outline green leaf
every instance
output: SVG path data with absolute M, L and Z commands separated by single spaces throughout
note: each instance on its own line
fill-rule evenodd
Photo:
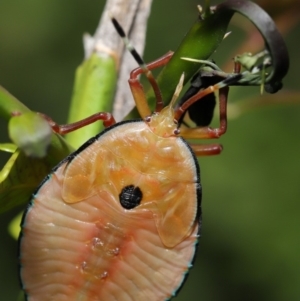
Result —
M 15 144 L 9 143 L 0 143 L 0 150 L 5 152 L 14 153 L 16 151 L 17 147 Z
M 4 118 L 5 120 L 9 120 L 15 112 L 22 114 L 30 111 L 27 107 L 18 100 L 6 90 L 1 86 L 0 87 L 0 117 Z

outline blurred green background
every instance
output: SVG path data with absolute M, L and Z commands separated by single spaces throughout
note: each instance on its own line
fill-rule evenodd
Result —
M 278 93 L 281 104 L 260 107 L 249 111 L 237 118 L 230 120 L 228 132 L 221 140 L 225 151 L 219 156 L 200 159 L 203 190 L 203 231 L 195 266 L 176 300 L 202 301 L 221 300 L 262 300 L 267 301 L 300 300 L 300 165 L 299 161 L 300 145 L 300 98 L 291 104 L 286 91 L 299 89 L 299 76 L 300 60 L 299 51 L 300 27 L 297 22 L 300 18 L 298 1 L 265 1 L 258 1 L 275 19 L 282 26 L 290 54 L 291 62 L 290 72 L 284 81 L 284 89 Z M 49 1 L 0 0 L 0 84 L 33 110 L 44 112 L 60 123 L 65 123 L 72 90 L 75 69 L 82 61 L 83 53 L 81 40 L 84 32 L 94 33 L 105 1 L 53 0 Z M 146 49 L 144 57 L 146 61 L 153 60 L 170 50 L 174 50 L 197 16 L 195 0 L 154 0 L 148 29 Z M 17 243 L 7 233 L 7 225 L 20 209 L 0 215 L 0 300 L 15 301 L 19 293 Z M 241 27 L 249 31 L 252 27 L 239 18 L 234 18 L 231 28 L 232 34 L 224 42 L 214 57 L 219 65 L 224 64 L 234 56 L 246 35 Z M 259 98 L 259 88 L 231 88 L 230 103 L 235 104 Z M 0 142 L 8 141 L 6 123 L 0 120 Z M 0 152 L 0 162 L 1 168 L 9 156 Z

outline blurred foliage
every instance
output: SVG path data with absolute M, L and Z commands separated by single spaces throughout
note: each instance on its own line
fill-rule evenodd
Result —
M 276 105 L 261 106 L 257 105 L 236 118 L 230 120 L 228 132 L 221 140 L 225 149 L 219 157 L 201 158 L 201 174 L 204 193 L 203 200 L 203 229 L 197 259 L 188 279 L 176 300 L 232 300 L 262 300 L 267 301 L 300 300 L 300 244 L 299 239 L 300 223 L 299 219 L 300 205 L 300 165 L 297 161 L 300 145 L 298 130 L 300 123 L 300 107 L 295 94 L 287 94 L 289 90 L 299 90 L 298 70 L 300 63 L 298 52 L 298 43 L 300 31 L 298 1 L 281 1 L 261 0 L 256 2 L 264 7 L 275 19 L 285 35 L 291 58 L 290 72 L 284 81 L 284 89 L 276 95 Z M 65 123 L 72 90 L 75 69 L 81 63 L 83 55 L 81 39 L 84 32 L 94 33 L 104 1 L 41 1 L 1 0 L 0 5 L 0 84 L 32 109 L 46 113 L 59 123 Z M 150 61 L 170 50 L 174 50 L 196 18 L 195 0 L 154 1 L 149 24 L 145 60 Z M 17 244 L 8 234 L 8 224 L 18 212 L 14 210 L 1 216 L 0 223 L 1 242 L 0 259 L 0 278 L 1 300 L 16 300 L 19 294 Z M 232 68 L 231 60 L 245 45 L 245 37 L 255 48 L 260 42 L 248 21 L 237 18 L 233 20 L 232 32 L 214 56 L 218 64 Z M 259 95 L 259 88 L 231 88 L 230 105 L 256 102 L 264 97 Z M 0 120 L 0 142 L 8 141 L 5 122 Z M 9 156 L 1 152 L 1 168 Z

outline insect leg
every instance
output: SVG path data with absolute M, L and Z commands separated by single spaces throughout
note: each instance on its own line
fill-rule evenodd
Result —
M 202 144 L 189 144 L 192 149 L 197 157 L 200 156 L 204 156 L 217 155 L 221 153 L 223 149 L 222 145 L 218 144 L 206 144 L 208 145 Z
M 151 115 L 151 112 L 149 108 L 143 88 L 138 78 L 139 75 L 144 73 L 144 70 L 140 67 L 139 67 L 135 69 L 130 73 L 130 77 L 128 81 L 139 112 L 142 117 L 145 117 Z M 173 54 L 173 52 L 169 51 L 168 53 L 154 61 L 146 65 L 148 70 L 152 70 L 159 67 L 163 66 L 167 64 L 171 58 Z M 156 108 L 156 111 L 161 109 L 160 108 Z
M 111 113 L 103 112 L 99 112 L 77 122 L 71 123 L 72 124 L 59 125 L 55 122 L 48 116 L 44 114 L 40 113 L 39 113 L 42 117 L 46 119 L 53 130 L 55 132 L 62 135 L 66 134 L 78 129 L 95 122 L 95 121 L 102 120 L 105 127 L 108 127 L 116 123 L 114 118 Z
M 180 128 L 180 136 L 181 136 L 187 139 L 211 139 L 218 138 L 224 134 L 226 132 L 227 128 L 227 100 L 229 89 L 228 87 L 224 87 L 219 90 L 219 106 L 220 124 L 218 128 L 205 127 L 191 128 Z

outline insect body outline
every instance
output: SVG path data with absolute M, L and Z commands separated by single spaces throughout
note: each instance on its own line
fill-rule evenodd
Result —
M 226 104 L 228 89 L 225 83 L 219 83 L 199 91 L 178 108 L 174 109 L 174 105 L 182 88 L 183 80 L 182 76 L 170 104 L 164 108 L 159 88 L 152 74 L 151 69 L 164 65 L 172 58 L 172 52 L 146 66 L 135 50 L 129 45 L 128 47 L 140 66 L 131 73 L 129 82 L 142 119 L 116 123 L 111 113 L 101 112 L 73 125 L 59 126 L 50 119 L 46 117 L 55 132 L 64 134 L 97 120 L 103 120 L 106 130 L 88 141 L 54 168 L 35 193 L 23 217 L 20 241 L 20 251 L 21 278 L 28 301 L 42 300 L 96 300 L 101 301 L 118 300 L 161 301 L 171 298 L 183 282 L 195 253 L 201 216 L 201 196 L 200 171 L 196 155 L 211 155 L 220 153 L 222 148 L 219 144 L 204 145 L 187 143 L 184 138 L 217 138 L 226 132 Z M 179 127 L 178 121 L 190 105 L 204 96 L 218 90 L 220 95 L 220 128 L 212 129 L 208 127 L 182 131 Z M 155 112 L 151 115 L 142 87 L 137 78 L 140 73 L 145 73 L 154 90 L 157 99 Z M 115 19 L 112 20 L 121 37 L 127 38 Z

